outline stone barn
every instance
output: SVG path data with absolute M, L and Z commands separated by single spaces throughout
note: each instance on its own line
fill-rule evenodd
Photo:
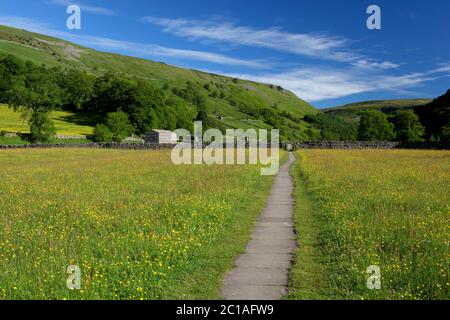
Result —
M 177 137 L 176 133 L 171 131 L 165 130 L 153 130 L 149 132 L 148 132 L 145 137 L 144 139 L 146 144 L 176 144 L 177 142 Z

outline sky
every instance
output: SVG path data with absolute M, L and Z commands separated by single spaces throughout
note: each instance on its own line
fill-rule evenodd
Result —
M 105 0 L 0 0 L 0 24 L 16 27 L 61 38 L 95 49 L 135 56 L 183 67 L 190 68 L 282 86 L 319 108 L 336 106 L 357 101 L 412 98 L 433 98 L 443 94 L 450 86 L 450 0 L 370 0 L 314 0 L 189 0 L 149 0 L 145 1 Z M 69 15 L 66 11 L 69 4 L 77 4 L 81 10 L 81 30 L 69 30 L 65 24 Z M 377 5 L 381 12 L 381 30 L 370 30 L 367 26 L 368 15 L 367 10 L 370 5 Z

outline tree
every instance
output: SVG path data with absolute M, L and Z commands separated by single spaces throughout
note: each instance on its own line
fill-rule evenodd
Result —
M 48 142 L 50 138 L 54 136 L 56 133 L 53 121 L 51 119 L 48 112 L 40 111 L 33 111 L 29 120 L 30 132 L 30 141 L 34 143 L 37 142 Z
M 119 142 L 128 137 L 133 133 L 133 127 L 130 122 L 127 114 L 121 111 L 110 113 L 107 116 L 106 127 L 111 131 L 113 141 Z
M 94 87 L 95 97 L 90 101 L 89 108 L 93 111 L 104 113 L 109 113 L 118 111 L 121 108 L 135 104 L 135 96 L 137 84 L 136 81 L 122 78 L 112 73 L 108 73 L 99 78 L 95 82 Z
M 358 132 L 358 139 L 362 141 L 388 141 L 393 139 L 394 135 L 393 129 L 393 125 L 389 122 L 387 116 L 383 113 L 379 111 L 367 111 L 361 115 L 359 127 Z
M 185 101 L 179 97 L 172 96 L 166 99 L 165 104 L 168 108 L 169 112 L 175 111 L 177 121 L 176 124 L 176 128 L 182 129 L 186 129 L 192 131 L 193 129 L 193 122 L 195 118 L 196 119 L 198 112 L 192 107 L 187 106 Z
M 165 124 L 166 117 L 165 116 L 165 104 L 164 91 L 156 88 L 150 83 L 143 81 L 138 81 L 135 87 L 129 92 L 130 96 L 129 103 L 123 106 L 121 110 L 129 115 L 130 122 L 134 127 L 136 132 L 140 134 L 144 134 L 153 128 L 166 129 Z
M 113 136 L 111 132 L 107 126 L 103 124 L 97 124 L 94 130 L 94 140 L 97 142 L 110 142 L 113 140 Z
M 0 102 L 7 102 L 7 93 L 11 88 L 13 84 L 13 79 L 24 71 L 24 65 L 20 60 L 15 57 L 11 55 L 8 55 L 0 60 Z
M 39 111 L 44 112 L 49 112 L 62 106 L 64 91 L 58 85 L 54 74 L 51 70 L 47 70 L 43 67 L 29 70 L 26 74 L 16 77 L 12 87 L 8 94 L 9 105 L 17 111 L 21 111 L 26 114 Z
M 149 82 L 141 80 L 132 80 L 120 77 L 114 74 L 107 74 L 96 81 L 94 88 L 95 96 L 89 104 L 90 110 L 105 113 L 109 113 L 121 111 L 127 114 L 132 125 L 136 133 L 143 134 L 154 128 L 163 129 L 170 129 L 176 126 L 176 114 L 169 114 L 165 102 L 165 94 L 163 90 L 157 88 Z
M 59 83 L 65 92 L 65 96 L 66 100 L 65 104 L 68 108 L 73 109 L 80 110 L 93 96 L 94 83 L 95 79 L 93 76 L 90 76 L 83 72 L 78 71 L 74 69 L 70 69 L 60 74 L 62 75 L 60 77 Z
M 450 124 L 447 125 L 443 127 L 442 128 L 439 134 L 440 141 L 446 143 L 450 143 Z
M 274 111 L 268 108 L 262 108 L 259 113 L 261 113 L 260 114 L 264 120 L 264 121 L 270 125 L 275 128 L 279 128 L 281 124 L 281 120 L 277 113 Z
M 196 120 L 199 121 L 203 121 L 201 122 L 206 123 L 208 120 L 208 116 L 206 111 L 202 110 L 201 109 L 198 113 L 197 118 Z
M 58 70 L 49 70 L 44 67 L 36 67 L 27 62 L 26 67 L 27 70 L 25 74 L 15 77 L 11 88 L 7 94 L 9 102 L 9 106 L 16 111 L 21 111 L 23 119 L 27 119 L 30 126 L 31 138 L 32 142 L 46 142 L 55 132 L 52 119 L 49 115 L 51 111 L 61 107 L 64 93 L 62 89 L 57 85 L 55 75 Z
M 411 109 L 406 111 L 401 111 L 394 115 L 392 119 L 392 123 L 394 124 L 396 140 L 404 142 L 414 142 L 423 141 L 425 130 L 421 123 L 420 124 L 419 118 Z
M 431 103 L 421 106 L 417 107 L 415 110 L 418 115 L 419 115 L 421 123 L 425 126 L 426 130 L 426 138 L 430 140 L 434 139 L 438 140 L 442 140 L 442 134 L 445 127 L 450 125 L 450 89 L 445 94 L 432 101 Z
M 313 128 L 320 130 L 320 137 L 315 137 L 315 139 L 319 139 L 327 141 L 352 141 L 356 140 L 357 130 L 357 126 L 351 122 L 349 122 L 336 116 L 324 113 L 319 113 L 315 115 L 305 115 L 303 120 L 311 124 Z M 289 118 L 295 122 L 299 122 L 289 114 L 283 116 Z

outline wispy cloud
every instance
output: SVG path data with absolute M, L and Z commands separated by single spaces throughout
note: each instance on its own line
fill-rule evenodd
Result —
M 303 99 L 312 102 L 340 98 L 356 94 L 371 92 L 382 91 L 404 92 L 405 90 L 413 88 L 425 82 L 434 80 L 441 76 L 447 69 L 443 67 L 420 73 L 412 73 L 400 75 L 395 75 L 369 74 L 357 68 L 341 69 L 318 67 L 299 69 L 278 74 L 262 74 L 258 75 L 242 74 L 229 74 L 229 76 L 260 82 L 276 84 L 290 90 Z
M 149 44 L 130 42 L 101 37 L 85 36 L 66 34 L 73 41 L 86 46 L 94 46 L 98 48 L 109 50 L 117 50 L 138 56 L 148 56 L 169 57 L 179 59 L 195 60 L 219 64 L 263 69 L 267 67 L 267 63 L 253 60 L 244 60 L 210 52 L 190 50 L 177 49 L 165 47 L 153 44 Z
M 204 40 L 230 43 L 228 44 L 267 48 L 273 50 L 315 58 L 349 63 L 359 68 L 375 68 L 383 70 L 397 68 L 399 65 L 387 61 L 383 62 L 377 62 L 348 48 L 352 42 L 345 38 L 322 33 L 305 33 L 303 34 L 287 32 L 279 27 L 275 27 L 266 29 L 258 29 L 245 26 L 239 26 L 234 23 L 222 20 L 212 19 L 202 21 L 198 20 L 182 19 L 172 19 L 152 17 L 144 17 L 142 20 L 162 27 L 165 32 L 169 33 L 192 40 Z
M 68 6 L 74 4 L 80 6 L 80 7 L 82 11 L 94 14 L 103 15 L 108 15 L 112 16 L 117 14 L 112 10 L 104 7 L 94 6 L 83 3 L 79 1 L 63 0 L 49 0 L 48 3 L 54 5 L 64 6 Z
M 340 59 L 349 58 L 345 52 L 337 51 L 348 43 L 346 39 L 333 37 L 321 34 L 294 34 L 282 31 L 281 28 L 258 29 L 242 26 L 238 26 L 233 23 L 224 21 L 208 20 L 171 19 L 151 17 L 144 17 L 143 20 L 163 27 L 165 32 L 195 40 L 198 39 L 204 39 L 229 42 L 235 44 L 270 48 L 276 50 L 311 56 L 317 56 L 325 53 L 331 58 Z
M 3 25 L 34 32 L 39 33 L 50 35 L 54 35 L 59 32 L 52 30 L 48 24 L 24 17 L 14 16 L 0 16 L 0 25 Z
M 435 70 L 435 71 L 445 73 L 449 73 L 450 75 L 450 62 L 446 62 L 448 63 L 439 63 L 438 67 Z
M 353 66 L 363 69 L 369 69 L 382 70 L 395 69 L 399 67 L 401 65 L 386 61 L 382 62 L 376 62 L 363 59 L 353 62 Z
M 139 43 L 117 40 L 104 37 L 99 37 L 86 35 L 82 35 L 55 30 L 48 25 L 31 19 L 20 17 L 0 17 L 0 24 L 27 30 L 52 36 L 57 37 L 89 47 L 94 47 L 100 49 L 118 51 L 124 53 L 141 57 L 169 57 L 179 59 L 183 59 L 201 61 L 224 65 L 238 66 L 251 68 L 264 69 L 271 65 L 267 61 L 249 60 L 240 59 L 220 54 L 203 51 L 188 50 L 172 48 L 161 46 L 155 44 Z

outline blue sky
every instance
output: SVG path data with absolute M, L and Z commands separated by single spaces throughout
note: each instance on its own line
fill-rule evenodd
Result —
M 81 0 L 77 1 L 61 0 L 1 0 L 0 5 L 0 23 L 55 36 L 100 50 L 142 57 L 181 66 L 269 83 L 279 84 L 318 107 L 333 106 L 362 100 L 435 97 L 444 93 L 450 86 L 450 0 L 413 1 L 359 0 L 336 1 L 332 0 L 258 0 L 223 1 L 203 0 L 178 1 L 170 0 L 131 1 L 119 0 Z M 79 4 L 82 11 L 82 30 L 68 30 L 66 8 L 68 4 Z M 366 27 L 367 7 L 374 4 L 381 8 L 382 30 L 370 30 Z

